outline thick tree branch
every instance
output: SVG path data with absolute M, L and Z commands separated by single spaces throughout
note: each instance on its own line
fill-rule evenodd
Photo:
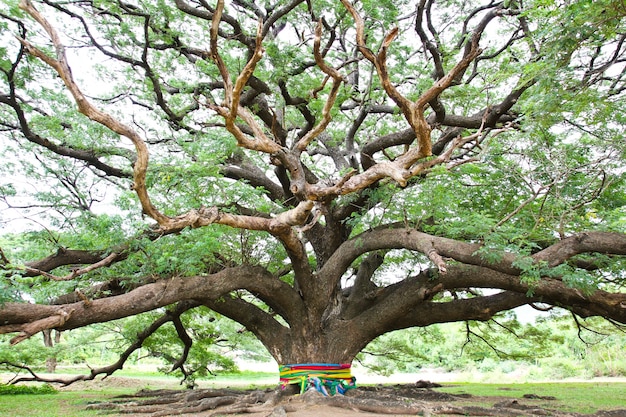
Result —
M 615 294 L 599 290 L 585 295 L 580 290 L 571 287 L 559 280 L 547 278 L 531 284 L 522 282 L 518 276 L 495 271 L 485 267 L 460 265 L 450 267 L 446 275 L 440 275 L 435 281 L 427 274 L 402 281 L 378 291 L 371 301 L 370 308 L 364 309 L 362 314 L 354 318 L 357 326 L 365 331 L 377 332 L 376 327 L 384 322 L 383 326 L 398 329 L 415 326 L 427 326 L 431 324 L 467 320 L 488 320 L 498 312 L 512 309 L 521 305 L 541 302 L 566 308 L 583 317 L 599 316 L 626 324 L 626 294 Z M 496 288 L 505 290 L 497 294 L 449 301 L 429 301 L 430 295 L 434 292 L 472 287 L 489 289 Z M 414 297 L 405 297 L 410 293 Z
M 424 327 L 434 324 L 468 320 L 476 320 L 483 321 L 491 319 L 497 313 L 515 308 L 533 301 L 525 293 L 509 292 L 505 291 L 494 295 L 454 300 L 442 302 L 424 300 L 424 294 L 428 299 L 429 290 L 423 287 L 423 283 L 417 280 L 409 283 L 404 283 L 395 291 L 384 298 L 384 302 L 376 305 L 376 308 L 368 308 L 361 314 L 348 321 L 345 325 L 359 330 L 359 335 L 365 342 L 361 349 L 372 339 L 376 337 L 380 326 L 390 330 L 398 330 L 415 326 Z M 401 293 L 414 295 L 409 303 Z M 391 311 L 377 308 L 382 305 L 389 307 Z
M 126 258 L 126 254 L 111 253 L 103 259 L 89 265 L 87 267 L 74 269 L 71 273 L 61 277 L 53 275 L 41 270 L 30 267 L 25 267 L 26 272 L 30 275 L 43 275 L 55 281 L 66 281 L 74 279 L 79 276 L 95 270 L 99 268 L 106 267 L 117 261 L 121 260 L 121 258 Z
M 551 266 L 555 266 L 563 263 L 575 256 L 582 253 L 590 253 L 594 252 L 606 254 L 619 255 L 626 255 L 626 236 L 620 233 L 600 232 L 583 232 L 568 237 L 556 243 L 533 255 L 534 260 L 538 262 L 545 261 Z
M 60 248 L 55 254 L 37 261 L 29 262 L 26 264 L 27 270 L 27 276 L 34 276 L 38 275 L 42 272 L 48 272 L 53 270 L 58 267 L 66 265 L 92 265 L 103 261 L 108 255 L 105 251 L 95 251 L 73 250 L 64 248 Z
M 16 326 L 0 326 L 0 333 L 4 327 L 10 332 L 19 331 L 19 334 L 10 340 L 10 344 L 14 345 L 22 341 L 27 339 L 33 335 L 47 329 L 59 328 L 63 326 L 75 311 L 72 309 L 60 309 L 55 313 L 48 317 L 37 320 L 24 325 Z
M 340 275 L 331 281 L 336 284 L 342 273 L 346 271 L 353 261 L 363 254 L 377 250 L 402 248 L 416 251 L 426 254 L 433 249 L 442 257 L 447 257 L 466 264 L 480 266 L 502 273 L 517 276 L 521 275 L 521 270 L 513 265 L 518 256 L 510 253 L 500 253 L 499 261 L 487 262 L 479 254 L 480 244 L 471 244 L 424 233 L 411 229 L 379 228 L 361 234 L 346 242 L 338 249 L 324 266 L 322 270 L 335 271 Z M 594 232 L 589 232 L 576 235 L 556 243 L 532 256 L 536 262 L 553 258 L 557 259 L 549 265 L 556 266 L 581 253 L 596 252 L 617 255 L 626 255 L 626 235 L 616 233 Z
M 45 305 L 14 303 L 6 303 L 0 306 L 0 334 L 7 333 L 20 332 L 19 341 L 47 328 L 56 328 L 62 330 L 77 328 L 96 323 L 105 322 L 134 315 L 185 300 L 216 299 L 236 289 L 244 289 L 269 297 L 273 297 L 283 310 L 289 312 L 298 305 L 299 296 L 289 285 L 277 279 L 260 267 L 244 266 L 226 269 L 212 275 L 183 278 L 177 277 L 142 286 L 125 294 L 107 298 L 94 300 L 89 303 L 79 302 L 63 305 Z
M 622 323 L 626 323 L 626 293 L 613 293 L 602 290 L 584 291 L 573 287 L 558 279 L 543 277 L 536 282 L 522 282 L 519 276 L 508 274 L 483 267 L 465 265 L 451 268 L 446 276 L 438 278 L 444 283 L 446 288 L 468 286 L 486 288 L 498 288 L 506 291 L 510 291 L 528 296 L 529 302 L 542 302 L 568 309 L 583 317 L 598 316 L 610 319 Z
M 219 313 L 236 321 L 244 326 L 248 330 L 252 332 L 264 345 L 269 347 L 271 355 L 278 360 L 290 349 L 289 337 L 290 329 L 282 325 L 269 314 L 252 304 L 238 298 L 230 297 L 223 297 L 219 299 L 207 299 L 203 301 L 204 305 Z M 305 320 L 306 315 L 303 311 L 295 315 L 292 314 L 286 316 L 288 320 Z M 298 349 L 295 345 L 293 348 Z

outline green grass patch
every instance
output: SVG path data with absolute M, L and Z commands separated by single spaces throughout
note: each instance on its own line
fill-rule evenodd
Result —
M 4 416 L 19 417 L 89 417 L 98 415 L 98 411 L 86 410 L 87 402 L 97 400 L 99 401 L 110 397 L 105 392 L 94 394 L 93 392 L 73 391 L 67 391 L 54 394 L 40 394 L 4 395 L 0 401 L 0 415 Z
M 0 395 L 32 395 L 53 394 L 57 393 L 57 390 L 49 384 L 42 385 L 0 385 Z
M 622 408 L 626 408 L 624 401 L 624 394 L 626 390 L 626 383 L 612 382 L 584 383 L 558 383 L 551 383 L 497 384 L 473 383 L 456 383 L 436 389 L 439 391 L 454 394 L 471 394 L 472 396 L 522 398 L 526 395 L 533 395 L 543 397 L 554 397 L 556 400 L 534 399 L 523 398 L 524 403 L 537 405 L 545 408 L 556 409 L 567 412 L 594 413 L 600 410 L 606 410 Z M 487 406 L 491 406 L 495 401 L 485 401 Z

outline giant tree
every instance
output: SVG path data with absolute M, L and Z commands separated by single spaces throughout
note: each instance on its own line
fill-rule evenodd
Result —
M 626 10 L 620 0 L 583 1 L 527 0 L 500 1 L 369 0 L 209 1 L 23 0 L 3 6 L 0 107 L 4 161 L 3 204 L 41 226 L 31 235 L 49 237 L 28 260 L 18 247 L 4 247 L 0 333 L 16 333 L 13 344 L 47 329 L 73 329 L 164 308 L 167 312 L 151 329 L 171 321 L 187 347 L 192 340 L 178 318 L 184 311 L 207 307 L 242 324 L 261 341 L 278 363 L 349 363 L 374 338 L 393 330 L 453 321 L 482 320 L 523 305 L 564 308 L 577 317 L 601 316 L 617 324 L 626 322 L 624 205 Z M 46 290 L 34 303 L 25 293 Z

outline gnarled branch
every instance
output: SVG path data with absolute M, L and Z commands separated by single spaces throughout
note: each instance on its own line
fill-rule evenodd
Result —
M 390 81 L 386 62 L 387 50 L 398 33 L 398 28 L 393 29 L 385 37 L 377 56 L 366 47 L 364 22 L 355 8 L 348 0 L 342 0 L 342 4 L 347 8 L 355 21 L 357 33 L 357 45 L 364 57 L 374 64 L 383 87 L 387 93 L 401 109 L 405 118 L 414 131 L 417 139 L 417 147 L 409 151 L 403 156 L 406 168 L 420 159 L 432 155 L 431 130 L 425 118 L 424 112 L 427 105 L 452 84 L 455 79 L 466 70 L 470 63 L 482 52 L 478 45 L 479 36 L 473 36 L 470 43 L 470 47 L 463 57 L 451 70 L 418 98 L 415 102 L 411 102 L 396 89 Z
M 89 118 L 105 126 L 114 132 L 126 137 L 131 140 L 137 152 L 137 158 L 134 165 L 134 181 L 133 188 L 137 194 L 145 213 L 160 223 L 166 223 L 170 219 L 160 212 L 151 202 L 146 185 L 146 175 L 149 157 L 148 149 L 144 141 L 135 130 L 119 121 L 110 115 L 96 108 L 81 91 L 74 79 L 65 54 L 65 49 L 56 30 L 39 12 L 33 5 L 30 0 L 20 0 L 19 7 L 36 20 L 45 30 L 52 41 L 56 54 L 56 58 L 51 57 L 24 39 L 19 39 L 26 49 L 28 53 L 42 60 L 56 71 L 72 95 L 78 106 L 80 112 Z

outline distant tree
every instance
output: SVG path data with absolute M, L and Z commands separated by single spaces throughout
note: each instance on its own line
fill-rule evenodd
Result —
M 29 222 L 28 244 L 4 247 L 0 333 L 15 333 L 13 345 L 45 329 L 68 330 L 164 308 L 167 314 L 150 325 L 147 332 L 166 321 L 176 324 L 178 337 L 188 344 L 190 328 L 181 325 L 180 314 L 203 306 L 233 319 L 255 334 L 279 364 L 350 363 L 371 340 L 390 331 L 447 322 L 491 319 L 495 314 L 528 304 L 565 308 L 578 317 L 600 316 L 615 323 L 626 323 L 625 145 L 626 9 L 622 0 L 399 1 L 297 0 L 271 2 L 183 0 L 168 1 L 23 1 L 2 6 L 0 119 L 4 178 L 1 185 L 5 222 L 18 211 Z

